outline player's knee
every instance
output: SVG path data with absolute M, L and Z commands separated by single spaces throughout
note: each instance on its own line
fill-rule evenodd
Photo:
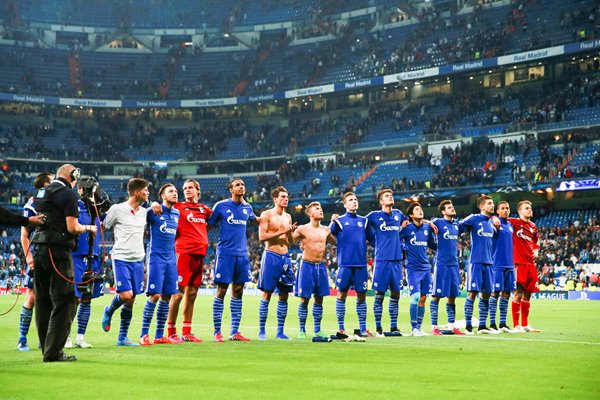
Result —
M 337 297 L 338 299 L 342 300 L 346 300 L 347 296 L 347 292 L 338 292 Z M 359 297 L 358 294 L 357 292 L 357 297 Z M 359 299 L 360 301 L 360 298 Z
M 382 303 L 385 297 L 385 294 L 380 292 L 377 292 L 375 296 L 375 301 Z
M 410 303 L 413 304 L 418 304 L 420 299 L 420 293 L 417 292 L 410 295 Z
M 123 303 L 127 303 L 131 301 L 131 300 L 135 298 L 135 296 L 132 291 L 126 291 L 128 292 L 124 292 L 120 293 L 121 301 L 122 299 Z

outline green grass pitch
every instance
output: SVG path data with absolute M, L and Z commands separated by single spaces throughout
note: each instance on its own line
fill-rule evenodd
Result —
M 129 348 L 116 348 L 119 312 L 114 315 L 112 332 L 104 333 L 100 326 L 102 309 L 113 296 L 108 295 L 93 302 L 92 315 L 85 339 L 95 347 L 66 351 L 79 357 L 76 363 L 41 363 L 34 323 L 28 336 L 31 352 L 16 351 L 19 312 L 24 296 L 20 298 L 14 310 L 0 319 L 0 399 L 226 399 L 410 399 L 457 398 L 507 399 L 598 398 L 600 347 L 600 302 L 536 300 L 532 302 L 531 324 L 543 330 L 540 334 L 505 334 L 494 336 L 369 338 L 366 343 L 313 343 L 309 340 L 293 340 L 285 342 L 275 340 L 275 300 L 271 304 L 268 325 L 269 341 L 257 342 L 259 297 L 245 297 L 241 331 L 254 340 L 249 343 L 236 342 L 212 343 L 212 297 L 204 296 L 197 299 L 193 332 L 204 339 L 205 343 Z M 323 329 L 329 333 L 336 333 L 335 298 L 325 298 Z M 135 309 L 129 338 L 137 340 L 141 326 L 141 316 L 145 297 L 139 296 Z M 286 332 L 294 338 L 298 331 L 296 299 L 290 298 Z M 400 303 L 400 329 L 409 332 L 408 301 L 403 298 Z M 353 298 L 348 298 L 346 324 L 348 331 L 357 325 Z M 15 296 L 0 296 L 0 313 L 5 312 L 15 302 Z M 229 326 L 228 300 L 225 301 L 224 328 Z M 368 298 L 369 310 L 369 327 L 373 329 L 372 314 L 372 298 Z M 440 306 L 440 323 L 446 323 L 445 307 Z M 309 311 L 307 330 L 312 332 L 312 315 Z M 423 329 L 429 332 L 428 308 Z M 384 322 L 387 326 L 387 299 L 384 305 Z M 461 301 L 457 308 L 458 318 L 463 315 Z

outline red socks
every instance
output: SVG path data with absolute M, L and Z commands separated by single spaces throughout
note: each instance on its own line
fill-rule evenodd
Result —
M 521 310 L 522 326 L 528 326 L 528 317 L 530 309 L 530 301 L 525 299 L 522 299 L 520 305 L 521 303 Z
M 523 303 L 517 303 L 513 301 L 511 304 L 513 323 L 514 326 L 521 325 L 519 324 L 521 305 Z
M 182 334 L 183 335 L 187 335 L 191 334 L 191 330 L 192 322 L 190 321 L 183 321 Z
M 168 336 L 176 335 L 176 323 L 168 323 Z

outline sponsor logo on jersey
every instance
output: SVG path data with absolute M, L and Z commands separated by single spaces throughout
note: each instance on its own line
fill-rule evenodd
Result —
M 185 218 L 191 223 L 199 223 L 206 224 L 206 220 L 203 218 L 195 218 L 192 213 L 189 213 L 187 217 Z
M 532 238 L 531 238 L 525 234 L 524 235 L 523 227 L 516 232 L 516 236 L 528 241 L 532 241 Z
M 165 221 L 159 228 L 162 233 L 170 234 L 175 235 L 176 233 L 176 228 L 170 228 L 167 226 L 167 222 Z
M 247 221 L 245 220 L 234 219 L 234 215 L 232 214 L 230 214 L 226 219 L 227 223 L 233 225 L 247 225 Z
M 401 227 L 397 226 L 387 226 L 386 222 L 384 221 L 379 227 L 381 231 L 399 231 Z
M 445 230 L 445 232 L 443 234 L 443 238 L 447 240 L 456 240 L 458 239 L 458 235 L 452 235 L 449 230 Z M 446 226 L 445 229 L 447 229 Z
M 486 232 L 484 229 L 484 227 L 482 227 L 478 230 L 477 231 L 477 235 L 481 237 L 484 237 L 493 238 L 493 236 L 494 236 L 492 232 Z

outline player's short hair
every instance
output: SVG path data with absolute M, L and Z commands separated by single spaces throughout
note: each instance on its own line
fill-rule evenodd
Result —
M 386 188 L 388 189 L 382 189 L 378 192 L 377 197 L 378 202 L 381 201 L 381 197 L 384 196 L 382 195 L 389 192 L 390 193 L 393 195 L 393 193 L 392 189 Z
M 184 186 L 187 183 L 192 183 L 195 188 L 199 191 L 200 191 L 200 184 L 197 180 L 193 179 L 188 179 L 184 181 Z
M 499 208 L 502 204 L 506 204 L 510 206 L 508 201 L 503 201 L 505 200 L 501 201 L 497 204 L 496 209 L 497 211 Z
M 51 183 L 52 173 L 48 172 L 44 172 L 37 175 L 34 180 L 33 185 L 35 189 L 39 189 L 43 188 L 46 183 Z
M 274 199 L 279 197 L 279 194 L 283 192 L 288 194 L 289 196 L 289 191 L 285 188 L 282 186 L 278 186 L 271 191 L 271 198 Z
M 142 190 L 148 187 L 149 183 L 148 181 L 142 178 L 131 178 L 128 183 L 127 188 L 128 193 L 129 195 L 133 195 L 136 191 Z
M 308 216 L 311 209 L 316 206 L 321 206 L 321 203 L 317 201 L 314 201 L 312 202 L 306 206 L 305 212 Z
M 453 204 L 451 200 L 447 199 L 445 200 L 443 200 L 439 203 L 438 208 L 439 213 L 443 215 L 442 212 L 445 211 L 447 205 L 451 205 Z
M 171 183 L 167 183 L 163 185 L 160 188 L 158 193 L 159 197 L 161 197 L 165 190 L 169 187 L 175 187 L 175 185 Z
M 480 208 L 485 202 L 489 200 L 493 200 L 492 197 L 491 197 L 487 195 L 481 195 L 477 200 L 477 207 Z
M 233 183 L 238 180 L 243 182 L 243 179 L 239 177 L 232 177 L 229 183 L 228 188 L 231 189 L 233 188 Z
M 351 196 L 356 196 L 355 193 L 351 192 L 347 192 L 343 194 L 342 198 L 342 202 L 345 203 L 346 199 Z
M 409 215 L 413 215 L 415 207 L 421 207 L 422 210 L 422 208 L 421 204 L 417 202 L 412 202 L 408 207 L 406 211 L 406 215 L 411 216 Z
M 523 205 L 527 204 L 531 206 L 532 206 L 532 205 L 531 201 L 527 200 L 524 200 L 520 201 L 517 205 L 517 210 L 519 211 L 522 207 Z

